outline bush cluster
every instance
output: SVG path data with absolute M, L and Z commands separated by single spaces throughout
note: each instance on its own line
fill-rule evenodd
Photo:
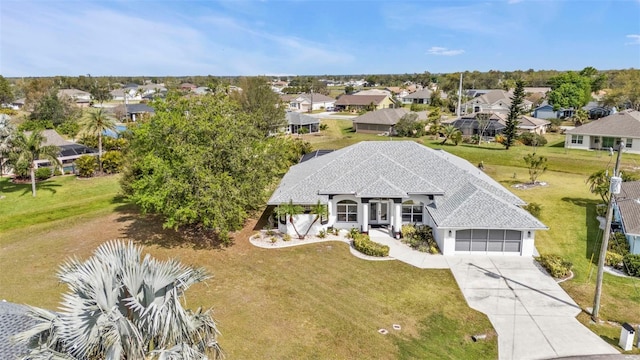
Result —
M 621 256 L 622 257 L 626 256 L 630 251 L 630 247 L 628 243 L 624 234 L 618 232 L 614 232 L 611 236 L 608 245 L 608 251 L 612 252 Z
M 623 259 L 623 263 L 628 275 L 636 277 L 640 277 L 640 254 L 627 254 Z
M 434 254 L 440 253 L 432 231 L 431 227 L 424 225 L 415 226 L 411 225 L 403 225 L 401 231 L 403 237 L 402 241 L 407 244 L 412 248 L 419 251 Z
M 610 251 L 607 251 L 605 257 L 605 265 L 607 266 L 611 266 L 616 268 L 620 268 L 623 262 L 623 256 L 614 252 Z
M 112 174 L 121 172 L 123 167 L 123 155 L 121 151 L 115 150 L 105 152 L 102 157 L 102 161 L 103 171 L 109 174 Z
M 94 173 L 97 166 L 97 161 L 95 157 L 90 155 L 83 155 L 77 159 L 76 159 L 75 163 L 78 173 L 79 177 L 91 177 Z
M 358 234 L 353 237 L 353 242 L 354 248 L 362 253 L 370 256 L 381 257 L 385 257 L 389 255 L 389 247 L 385 245 L 380 244 L 370 240 L 370 236 L 363 234 Z
M 547 144 L 547 140 L 544 136 L 534 133 L 525 132 L 520 135 L 518 139 L 522 144 L 529 146 L 543 146 Z
M 524 205 L 524 209 L 528 211 L 530 214 L 539 219 L 542 211 L 542 207 L 540 204 L 533 202 L 525 206 Z
M 52 169 L 51 169 L 47 167 L 41 167 L 43 168 L 39 168 L 35 169 L 35 176 L 38 181 L 41 181 L 49 179 L 52 175 Z
M 569 275 L 573 265 L 571 262 L 557 255 L 543 255 L 535 259 L 549 272 L 549 274 L 555 278 L 561 278 L 565 277 Z

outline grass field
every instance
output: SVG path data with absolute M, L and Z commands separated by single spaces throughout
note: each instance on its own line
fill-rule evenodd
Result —
M 127 238 L 146 245 L 146 251 L 160 258 L 175 257 L 186 263 L 206 267 L 214 278 L 189 290 L 186 300 L 189 307 L 213 307 L 223 335 L 220 340 L 230 358 L 247 359 L 327 359 L 372 358 L 380 359 L 451 358 L 493 359 L 497 357 L 497 342 L 486 316 L 468 308 L 451 273 L 446 270 L 421 270 L 399 262 L 370 262 L 353 257 L 344 243 L 328 243 L 278 250 L 259 249 L 249 244 L 247 237 L 255 231 L 255 221 L 249 223 L 231 247 L 215 250 L 184 243 L 181 234 L 163 229 L 156 218 L 142 216 L 118 199 L 117 176 L 78 181 L 73 177 L 62 177 L 39 184 L 38 197 L 31 198 L 28 185 L 14 185 L 0 179 L 5 197 L 0 202 L 4 230 L 0 232 L 0 263 L 4 271 L 0 272 L 0 299 L 55 309 L 65 288 L 58 283 L 55 274 L 58 265 L 69 256 L 87 257 L 102 242 L 116 238 Z M 488 332 L 489 340 L 476 343 L 469 336 Z M 391 333 L 383 336 L 376 331 L 380 328 L 388 329 Z M 402 330 L 392 331 L 392 324 L 401 324 Z
M 55 274 L 58 265 L 68 256 L 87 257 L 102 242 L 116 238 L 131 239 L 146 246 L 146 251 L 160 258 L 176 257 L 186 263 L 206 267 L 215 277 L 189 290 L 186 301 L 189 307 L 213 307 L 223 335 L 221 342 L 230 358 L 252 359 L 257 358 L 374 358 L 378 359 L 459 358 L 489 359 L 497 357 L 497 342 L 490 324 L 484 315 L 468 308 L 450 272 L 446 270 L 420 270 L 399 262 L 369 262 L 352 257 L 343 243 L 316 244 L 295 248 L 272 250 L 259 249 L 249 245 L 248 236 L 261 227 L 253 219 L 235 238 L 235 244 L 228 248 L 212 249 L 187 241 L 182 234 L 162 229 L 159 219 L 141 215 L 118 196 L 118 176 L 81 180 L 71 177 L 61 177 L 38 184 L 38 197 L 31 197 L 29 184 L 17 185 L 0 178 L 0 219 L 0 263 L 4 271 L 0 272 L 0 299 L 55 309 L 65 288 L 58 284 Z M 561 284 L 583 309 L 592 305 L 596 269 L 591 261 L 600 235 L 594 213 L 598 198 L 589 192 L 584 180 L 588 174 L 612 163 L 609 155 L 585 151 L 564 151 L 561 136 L 548 136 L 551 144 L 536 151 L 548 157 L 550 170 L 539 178 L 549 186 L 525 190 L 511 190 L 526 201 L 540 203 L 543 208 L 541 219 L 551 230 L 537 232 L 536 245 L 540 252 L 560 254 L 574 262 L 575 278 Z M 495 144 L 442 146 L 435 139 L 424 138 L 417 140 L 433 148 L 443 148 L 474 163 L 483 161 L 488 174 L 506 186 L 527 181 L 528 176 L 521 157 L 533 149 L 519 145 L 507 152 Z M 619 278 L 606 274 L 604 282 L 601 317 L 612 321 L 640 323 L 640 280 Z M 359 141 L 389 139 L 372 135 L 355 134 L 350 131 L 350 121 L 331 120 L 327 131 L 319 135 L 304 135 L 317 149 L 339 148 Z M 619 335 L 619 326 L 590 324 L 588 316 L 582 314 L 579 319 L 612 344 Z M 624 154 L 623 165 L 630 172 L 640 157 Z M 488 341 L 473 343 L 470 336 L 479 333 L 489 333 Z M 403 326 L 397 333 L 390 328 L 394 322 Z M 380 327 L 392 332 L 385 336 L 376 333 Z

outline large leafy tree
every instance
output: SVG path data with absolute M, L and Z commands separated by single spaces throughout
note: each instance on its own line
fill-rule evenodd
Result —
M 29 120 L 42 123 L 44 128 L 51 128 L 59 125 L 66 121 L 75 121 L 81 114 L 81 110 L 72 103 L 70 99 L 58 97 L 55 91 L 50 91 L 33 104 L 33 110 L 29 116 Z
M 81 131 L 86 135 L 97 136 L 98 140 L 99 158 L 98 157 L 99 171 L 102 172 L 102 145 L 103 133 L 108 130 L 115 131 L 116 125 L 116 119 L 105 112 L 103 108 L 98 109 L 93 111 L 87 112 L 81 121 L 80 124 Z
M 61 265 L 58 275 L 61 282 L 67 284 L 69 290 L 63 297 L 59 311 L 54 312 L 32 307 L 29 314 L 39 322 L 34 327 L 18 335 L 16 339 L 29 345 L 30 353 L 24 359 L 207 359 L 209 355 L 216 357 L 222 353 L 217 342 L 218 330 L 209 310 L 192 311 L 184 308 L 181 299 L 189 287 L 205 280 L 209 277 L 203 268 L 188 267 L 175 260 L 159 261 L 147 255 L 142 258 L 142 249 L 129 242 L 110 241 L 97 248 L 92 257 L 83 262 L 73 257 Z
M 247 77 L 240 79 L 239 84 L 242 91 L 232 92 L 231 97 L 240 104 L 243 110 L 249 114 L 255 128 L 265 135 L 276 132 L 282 127 L 286 125 L 285 113 L 284 106 L 280 106 L 281 100 L 279 95 L 272 91 L 267 79 L 260 77 Z
M 404 115 L 400 118 L 394 127 L 395 131 L 398 136 L 405 137 L 419 137 L 423 135 L 424 131 L 425 124 L 418 120 L 418 114 L 412 112 Z
M 1 75 L 0 76 L 0 105 L 5 104 L 9 104 L 14 100 L 14 96 L 13 91 L 10 84 L 8 80 L 6 79 Z
M 164 227 L 175 228 L 196 226 L 215 231 L 223 242 L 229 240 L 228 232 L 241 228 L 249 213 L 262 207 L 272 185 L 299 157 L 304 146 L 299 146 L 297 141 L 278 136 L 269 137 L 255 127 L 253 119 L 235 101 L 231 101 L 225 93 L 219 93 L 188 98 L 180 97 L 174 94 L 154 103 L 156 115 L 133 129 L 128 158 L 121 183 L 124 191 L 143 211 L 162 214 L 165 219 Z
M 550 79 L 552 90 L 548 95 L 549 103 L 557 110 L 561 108 L 569 108 L 578 109 L 584 106 L 591 100 L 592 84 L 592 79 L 588 71 L 586 76 L 569 70 L 568 72 L 558 75 Z
M 45 139 L 41 131 L 33 131 L 29 134 L 19 132 L 13 136 L 10 144 L 9 165 L 15 169 L 23 166 L 28 167 L 32 185 L 32 195 L 36 197 L 36 184 L 35 173 L 36 165 L 35 161 L 41 159 L 47 160 L 58 166 L 62 166 L 57 157 L 60 151 L 58 147 L 54 145 L 44 145 Z
M 503 144 L 507 150 L 514 144 L 517 136 L 517 129 L 519 122 L 518 118 L 523 112 L 522 105 L 525 97 L 524 86 L 524 82 L 518 79 L 515 83 L 515 89 L 511 101 L 508 117 L 507 117 L 505 129 L 502 131 L 505 138 Z

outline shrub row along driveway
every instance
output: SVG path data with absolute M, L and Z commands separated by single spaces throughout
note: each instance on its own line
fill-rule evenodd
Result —
M 544 359 L 580 355 L 607 354 L 618 354 L 618 351 L 578 322 L 575 317 L 581 312 L 580 308 L 552 278 L 539 269 L 532 258 L 467 256 L 469 257 L 446 257 L 451 270 L 470 307 L 487 314 L 498 335 L 499 359 Z

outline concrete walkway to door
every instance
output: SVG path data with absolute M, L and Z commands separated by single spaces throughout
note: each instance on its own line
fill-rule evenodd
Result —
M 499 359 L 504 360 L 548 359 L 569 356 L 580 356 L 600 354 L 620 354 L 617 350 L 577 321 L 575 317 L 581 312 L 580 308 L 554 280 L 537 266 L 534 260 L 529 257 L 476 255 L 472 256 L 451 256 L 433 255 L 419 252 L 391 237 L 382 229 L 371 229 L 369 236 L 376 242 L 390 246 L 390 257 L 420 268 L 450 268 L 469 306 L 487 315 L 498 335 Z

